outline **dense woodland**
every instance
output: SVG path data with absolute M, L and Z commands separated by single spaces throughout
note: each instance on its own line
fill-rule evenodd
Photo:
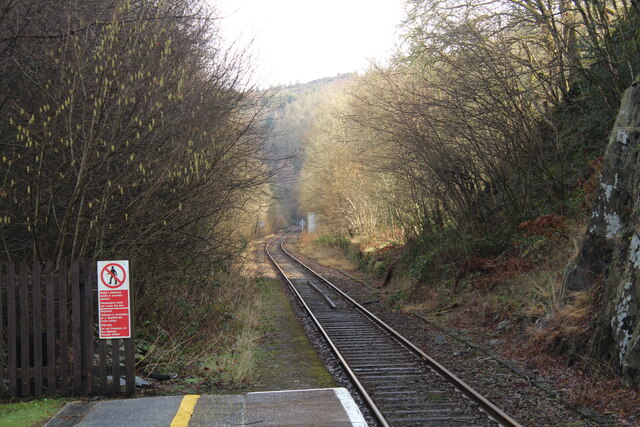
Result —
M 452 2 L 411 1 L 404 26 L 404 43 L 390 66 L 377 66 L 336 96 L 319 116 L 310 137 L 313 152 L 326 154 L 309 156 L 306 183 L 311 194 L 322 193 L 323 199 L 308 197 L 310 211 L 318 211 L 338 231 L 355 236 L 399 224 L 408 239 L 451 231 L 459 241 L 489 251 L 502 251 L 514 227 L 523 221 L 546 213 L 575 214 L 583 202 L 580 185 L 591 173 L 593 161 L 601 155 L 618 108 L 621 94 L 633 81 L 638 69 L 638 30 L 633 2 Z M 338 175 L 349 168 L 355 179 L 346 181 Z M 329 178 L 332 185 L 316 188 L 319 178 Z M 337 158 L 346 163 L 339 166 L 332 162 Z
M 153 345 L 168 341 L 176 351 L 184 350 L 186 340 L 193 343 L 193 334 L 206 335 L 240 300 L 222 287 L 229 280 L 240 294 L 245 291 L 239 281 L 223 278 L 244 249 L 266 195 L 264 184 L 272 173 L 266 161 L 269 157 L 262 126 L 260 99 L 251 85 L 251 72 L 246 51 L 223 41 L 218 34 L 218 16 L 208 3 L 195 0 L 148 1 L 144 0 L 78 1 L 4 0 L 0 9 L 0 234 L 2 259 L 52 261 L 77 259 L 130 259 L 133 271 L 137 322 Z
M 442 1 L 418 0 L 408 2 L 397 54 L 385 65 L 372 65 L 367 73 L 351 80 L 347 88 L 334 89 L 332 98 L 319 107 L 307 134 L 300 198 L 304 211 L 319 214 L 321 233 L 329 233 L 334 244 L 359 253 L 360 263 L 388 281 L 395 272 L 414 283 L 395 290 L 416 304 L 427 294 L 449 304 L 470 304 L 470 297 L 482 293 L 511 302 L 495 303 L 483 314 L 491 321 L 505 319 L 539 325 L 559 320 L 572 325 L 559 325 L 539 343 L 570 354 L 570 359 L 602 357 L 621 370 L 610 325 L 612 313 L 598 307 L 608 304 L 601 296 L 601 283 L 594 279 L 591 293 L 582 297 L 579 320 L 567 321 L 566 305 L 575 304 L 576 296 L 562 288 L 562 270 L 552 280 L 524 283 L 481 276 L 501 270 L 507 277 L 509 265 L 525 270 L 540 266 L 562 248 L 565 266 L 581 228 L 588 220 L 607 141 L 624 92 L 640 73 L 638 5 L 636 1 Z M 399 256 L 385 254 L 367 262 L 363 241 L 384 242 L 405 247 Z M 604 314 L 594 321 L 594 313 Z

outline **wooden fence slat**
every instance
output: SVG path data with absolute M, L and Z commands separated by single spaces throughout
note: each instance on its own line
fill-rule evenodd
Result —
M 34 363 L 34 395 L 38 396 L 42 394 L 43 382 L 43 372 L 42 368 L 43 362 L 43 352 L 42 343 L 43 339 L 42 328 L 42 309 L 41 286 L 41 267 L 39 261 L 34 261 L 32 271 L 32 291 L 33 307 L 32 311 L 33 315 L 33 349 L 34 353 L 33 357 Z
M 4 300 L 3 295 L 6 288 L 6 270 L 4 269 L 2 264 L 0 264 L 0 397 L 3 397 L 7 395 L 7 390 L 5 386 L 5 379 L 4 370 L 5 364 L 4 333 L 4 308 L 3 310 Z
M 21 396 L 30 396 L 30 374 L 29 370 L 30 354 L 30 330 L 29 307 L 29 300 L 28 296 L 29 284 L 27 272 L 27 265 L 23 262 L 20 266 L 20 327 L 21 335 L 20 333 L 21 373 Z
M 60 344 L 60 389 L 62 395 L 69 395 L 69 357 L 68 334 L 68 301 L 67 266 L 65 261 L 58 264 L 58 281 L 59 303 L 59 322 Z
M 80 265 L 78 260 L 73 260 L 71 267 L 71 279 L 72 287 L 71 291 L 72 303 L 72 341 L 73 365 L 72 369 L 73 373 L 73 393 L 77 395 L 82 394 L 82 347 L 81 343 L 82 335 L 81 305 L 80 282 Z
M 53 264 L 47 261 L 45 268 L 46 283 L 45 288 L 45 296 L 46 300 L 45 304 L 46 312 L 46 343 L 47 365 L 47 394 L 52 395 L 56 394 L 56 379 L 55 368 L 56 364 L 55 347 L 55 300 L 54 285 Z
M 120 360 L 119 339 L 111 339 L 112 361 L 112 392 L 117 395 L 120 391 Z
M 126 392 L 129 396 L 135 394 L 135 354 L 133 332 L 132 337 L 124 340 L 125 346 L 125 358 Z
M 84 393 L 89 394 L 93 392 L 94 362 L 93 329 L 93 304 L 94 272 L 89 262 L 84 262 L 83 289 L 83 293 L 82 297 L 84 302 L 82 317 L 82 321 L 84 329 L 83 340 L 83 347 L 84 357 L 83 370 L 85 371 L 83 384 L 84 388 Z
M 16 309 L 17 305 L 16 300 L 16 290 L 15 286 L 16 282 L 15 265 L 12 261 L 7 264 L 7 314 L 8 318 L 7 329 L 8 341 L 7 345 L 8 349 L 8 360 L 9 394 L 13 396 L 17 396 L 17 327 Z
M 98 344 L 99 362 L 100 391 L 101 394 L 107 394 L 109 393 L 107 381 L 107 341 L 103 339 L 100 339 Z
M 84 318 L 85 312 L 85 300 L 84 296 L 85 284 L 85 263 L 81 260 L 79 260 L 79 295 L 80 299 L 79 303 L 80 311 L 80 352 L 81 380 L 82 394 L 86 394 L 88 386 L 87 379 L 87 371 L 85 350 L 86 342 L 85 344 L 87 326 Z

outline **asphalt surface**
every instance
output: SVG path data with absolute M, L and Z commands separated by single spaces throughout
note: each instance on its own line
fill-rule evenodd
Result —
M 291 390 L 271 392 L 257 392 L 238 395 L 201 395 L 171 396 L 87 402 L 75 402 L 68 404 L 44 426 L 48 427 L 93 426 L 127 427 L 136 426 L 169 426 L 173 427 L 190 426 L 249 426 L 253 425 L 268 426 L 366 426 L 367 424 L 360 411 L 347 390 L 343 388 L 330 388 L 307 390 Z

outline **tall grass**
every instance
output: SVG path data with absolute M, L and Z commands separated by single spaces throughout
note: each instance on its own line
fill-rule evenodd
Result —
M 252 318 L 235 338 L 235 341 L 232 346 L 227 348 L 221 353 L 215 353 L 203 358 L 200 362 L 204 373 L 209 377 L 226 384 L 239 384 L 247 382 L 253 378 L 256 362 L 255 356 L 261 335 L 258 329 L 258 318 L 255 311 Z
M 230 373 L 237 366 L 238 373 L 232 373 L 229 377 L 231 381 L 247 378 L 251 367 L 251 356 L 258 334 L 257 330 L 259 307 L 259 291 L 255 280 L 236 274 L 219 272 L 211 275 L 206 282 L 198 283 L 187 287 L 182 284 L 174 284 L 170 298 L 164 298 L 164 306 L 154 308 L 155 319 L 144 322 L 137 331 L 137 368 L 149 372 L 176 372 L 190 375 L 207 367 L 206 372 Z

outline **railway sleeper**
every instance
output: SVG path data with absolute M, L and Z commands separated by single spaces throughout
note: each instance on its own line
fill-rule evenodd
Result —
M 400 410 L 404 410 L 408 408 L 418 408 L 425 409 L 423 408 L 432 409 L 436 409 L 440 407 L 445 407 L 442 409 L 448 410 L 452 410 L 449 408 L 459 408 L 460 405 L 457 403 L 450 403 L 448 402 L 435 404 L 431 403 L 426 403 L 422 402 L 418 403 L 413 402 L 411 403 L 408 402 L 403 404 L 390 404 L 386 407 L 388 411 Z
M 425 413 L 430 414 L 445 413 L 449 413 L 452 411 L 449 409 L 411 409 L 413 410 L 407 409 L 400 409 L 398 410 L 392 410 L 391 412 L 396 415 L 401 414 L 413 415 L 414 414 L 423 414 Z
M 417 367 L 401 367 L 389 366 L 387 367 L 379 367 L 357 368 L 352 368 L 356 372 L 364 372 L 362 373 L 371 372 L 380 372 L 384 373 L 396 371 L 406 371 L 419 372 L 422 376 L 424 373 Z
M 412 366 L 417 367 L 422 366 L 416 363 L 391 364 L 390 364 L 372 363 L 374 364 L 360 364 L 362 365 L 354 364 L 350 366 L 355 369 L 377 368 L 392 367 L 408 367 Z
M 477 420 L 479 417 L 469 416 L 460 416 L 448 417 L 444 416 L 436 417 L 396 417 L 392 416 L 387 418 L 388 421 L 393 422 L 450 422 L 467 422 L 471 420 Z
M 424 379 L 424 374 L 416 374 L 394 375 L 366 375 L 362 374 L 364 375 L 359 375 L 359 379 L 360 378 L 367 381 L 387 381 L 393 379 L 398 379 L 417 378 Z

